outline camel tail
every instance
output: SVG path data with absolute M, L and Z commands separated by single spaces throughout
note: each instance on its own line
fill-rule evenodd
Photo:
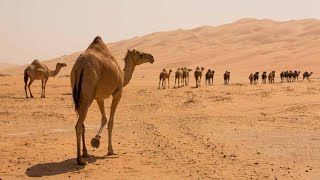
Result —
M 27 68 L 24 72 L 24 79 L 25 85 L 28 81 L 28 79 Z
M 80 97 L 82 85 L 83 71 L 83 69 L 81 69 L 80 76 L 79 75 L 79 80 L 77 79 L 77 75 L 76 73 L 75 79 L 75 83 L 73 89 L 73 99 L 75 107 L 75 112 L 76 110 L 77 114 L 80 107 Z

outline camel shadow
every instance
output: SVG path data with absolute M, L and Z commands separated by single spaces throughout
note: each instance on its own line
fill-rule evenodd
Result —
M 71 158 L 73 159 L 69 159 L 59 162 L 55 162 L 49 163 L 37 164 L 27 169 L 25 173 L 28 177 L 35 177 L 52 176 L 65 173 L 78 171 L 85 168 L 85 166 L 83 166 L 77 165 L 76 158 Z M 113 158 L 106 156 L 98 157 L 91 155 L 90 154 L 89 158 L 85 158 L 85 161 L 89 164 L 96 162 L 97 159 Z M 112 157 L 114 158 L 118 158 L 116 157 Z

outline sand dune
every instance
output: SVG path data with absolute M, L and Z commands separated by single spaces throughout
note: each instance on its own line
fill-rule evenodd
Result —
M 150 75 L 157 76 L 158 71 L 164 67 L 175 69 L 180 66 L 189 66 L 193 68 L 197 66 L 202 66 L 214 69 L 218 72 L 222 73 L 227 69 L 238 76 L 242 76 L 254 71 L 268 71 L 275 70 L 278 72 L 284 69 L 297 69 L 303 71 L 316 71 L 320 64 L 319 58 L 320 56 L 320 21 L 315 19 L 293 20 L 292 21 L 280 22 L 264 19 L 260 20 L 247 18 L 228 24 L 215 27 L 209 26 L 204 26 L 189 30 L 180 29 L 172 31 L 153 33 L 142 37 L 138 37 L 114 43 L 108 45 L 121 64 L 123 64 L 121 60 L 125 53 L 126 49 L 134 48 L 143 51 L 150 52 L 155 56 L 157 61 L 153 66 L 149 65 L 145 68 L 137 67 L 137 75 L 143 68 L 144 73 L 150 72 Z M 77 52 L 72 54 L 53 59 L 45 62 L 48 66 L 53 68 L 56 62 L 60 61 L 69 64 L 68 68 L 62 70 L 62 75 L 69 73 L 72 65 L 81 52 Z M 18 74 L 22 74 L 25 65 L 19 67 L 3 70 L 4 73 Z M 83 44 L 83 51 L 87 48 L 88 44 Z

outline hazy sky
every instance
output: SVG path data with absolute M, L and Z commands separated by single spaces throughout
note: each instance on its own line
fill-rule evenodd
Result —
M 86 0 L 0 0 L 0 62 L 17 63 L 21 64 L 30 62 L 35 59 L 46 60 L 85 49 L 96 35 L 101 35 L 105 42 L 112 42 L 159 31 L 172 30 L 179 28 L 188 29 L 203 25 L 218 25 L 232 22 L 245 17 L 259 18 L 265 18 L 283 21 L 293 19 L 315 18 L 320 19 L 320 0 L 153 0 Z

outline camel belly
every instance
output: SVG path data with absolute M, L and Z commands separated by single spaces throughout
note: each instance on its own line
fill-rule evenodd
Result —
M 108 98 L 116 92 L 117 90 L 122 89 L 122 84 L 123 84 L 122 80 L 118 77 L 114 75 L 108 74 L 110 73 L 105 73 L 99 80 L 97 85 L 95 98 L 98 99 L 106 99 Z M 112 77 L 114 78 L 109 78 Z

